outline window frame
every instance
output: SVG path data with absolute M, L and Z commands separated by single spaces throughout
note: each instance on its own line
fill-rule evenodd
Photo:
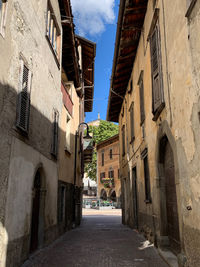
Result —
M 132 143 L 135 139 L 135 134 L 134 119 L 134 102 L 132 102 L 130 106 L 129 111 L 130 115 L 129 113 L 130 125 L 130 143 Z
M 142 152 L 141 155 L 141 157 L 143 161 L 144 178 L 145 194 L 145 203 L 150 203 L 152 202 L 151 197 L 151 193 L 150 176 L 149 168 L 148 151 L 146 147 Z
M 2 7 L 0 11 L 0 34 L 4 39 L 5 37 L 6 24 L 7 14 L 8 4 L 8 0 L 1 0 L 2 4 Z
M 71 125 L 71 117 L 67 112 L 66 119 L 66 126 L 65 141 L 65 148 L 64 148 L 66 152 L 69 152 L 67 153 L 71 154 L 71 131 L 70 133 Z
M 122 131 L 122 155 L 124 158 L 125 154 L 125 125 L 123 125 L 122 128 L 121 133 Z
M 150 39 L 150 46 L 151 66 L 152 87 L 152 106 L 153 120 L 156 121 L 161 113 L 165 106 L 164 95 L 163 79 L 162 68 L 162 63 L 161 46 L 161 42 L 159 25 L 158 18 L 157 18 L 151 32 Z M 157 68 L 154 67 L 157 66 Z
M 61 53 L 60 49 L 61 47 L 61 31 L 60 29 L 55 15 L 50 0 L 48 0 L 47 2 L 47 6 L 46 25 L 46 38 L 49 44 L 57 63 L 58 67 L 60 67 Z M 56 39 L 55 37 L 56 35 Z
M 52 136 L 51 151 L 51 155 L 56 159 L 57 159 L 58 151 L 58 137 L 59 125 L 58 127 L 59 123 L 59 112 L 55 109 L 53 109 L 53 115 L 52 132 Z
M 104 159 L 105 161 L 104 155 L 104 151 L 102 151 L 101 154 L 101 164 L 102 168 L 104 165 Z
M 26 60 L 21 55 L 20 58 L 19 84 L 18 89 L 17 107 L 16 112 L 16 127 L 22 134 L 27 135 L 28 135 L 29 128 L 30 110 L 30 104 L 31 106 L 30 99 L 32 80 L 32 73 L 28 64 Z M 24 79 L 25 74 L 24 71 L 26 68 L 28 72 L 27 77 L 27 81 L 25 86 L 23 89 L 24 83 L 23 85 Z M 22 120 L 25 115 L 24 121 L 25 119 L 24 123 Z M 24 109 L 24 105 L 26 105 L 25 110 Z
M 140 104 L 140 125 L 141 127 L 144 122 L 145 120 L 145 109 L 144 94 L 144 81 L 143 79 L 144 71 L 142 70 L 139 77 L 138 84 L 139 88 Z
M 110 159 L 113 159 L 112 147 L 111 149 L 110 147 L 109 151 L 109 155 Z

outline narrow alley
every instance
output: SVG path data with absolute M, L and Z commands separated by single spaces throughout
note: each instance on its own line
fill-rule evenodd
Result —
M 67 232 L 60 238 L 48 247 L 38 251 L 23 264 L 23 267 L 36 267 L 43 266 L 54 267 L 52 266 L 61 267 L 79 267 L 77 266 L 86 267 L 129 267 L 140 266 L 163 267 L 168 266 L 161 258 L 158 254 L 157 250 L 151 245 L 145 245 L 148 244 L 142 236 L 135 231 L 121 224 L 120 210 L 102 211 L 96 210 L 86 210 L 84 212 L 81 226 L 71 231 Z

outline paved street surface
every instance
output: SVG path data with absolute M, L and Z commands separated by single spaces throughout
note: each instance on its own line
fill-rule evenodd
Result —
M 49 267 L 53 266 L 60 267 L 137 267 L 139 266 L 144 267 L 148 266 L 153 267 L 166 267 L 168 266 L 160 257 L 154 247 L 150 244 L 140 235 L 135 231 L 121 224 L 120 210 L 103 211 L 83 210 L 83 220 L 80 227 L 68 232 L 50 246 L 39 251 L 26 262 L 22 267 L 35 267 L 44 266 Z

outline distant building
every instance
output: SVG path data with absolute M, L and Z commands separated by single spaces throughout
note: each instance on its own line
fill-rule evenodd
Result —
M 97 185 L 98 189 L 97 193 L 97 197 L 100 198 L 104 200 L 111 200 L 117 203 L 117 206 L 120 207 L 121 203 L 121 186 L 119 172 L 119 135 L 116 135 L 112 137 L 105 140 L 101 142 L 97 145 Z
M 86 177 L 84 178 L 83 179 L 83 200 L 85 196 L 86 197 L 91 196 L 96 196 L 97 194 L 97 183 L 93 180 L 87 177 Z

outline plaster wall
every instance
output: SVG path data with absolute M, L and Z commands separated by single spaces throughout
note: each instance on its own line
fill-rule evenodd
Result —
M 58 178 L 56 165 L 56 161 L 51 155 L 53 111 L 55 108 L 61 115 L 62 97 L 60 89 L 61 83 L 61 75 L 59 64 L 55 58 L 50 45 L 46 37 L 46 26 L 47 0 L 43 1 L 38 1 L 34 0 L 28 1 L 23 0 L 19 1 L 12 0 L 8 0 L 6 21 L 5 36 L 0 35 L 0 45 L 1 49 L 0 54 L 0 147 L 1 154 L 0 159 L 0 239 L 0 266 L 5 266 L 7 243 L 26 235 L 30 230 L 30 223 L 31 203 L 33 180 L 33 174 L 38 163 L 42 163 L 46 170 L 46 184 L 48 188 L 46 196 L 48 200 L 45 209 L 45 227 L 48 228 L 56 223 L 56 209 L 57 197 L 55 189 L 56 182 Z M 17 96 L 19 92 L 19 84 L 20 62 L 21 57 L 24 59 L 32 73 L 31 97 L 31 103 L 28 138 L 21 135 L 15 126 L 16 120 L 16 110 Z M 51 2 L 58 25 L 62 34 L 61 22 L 58 1 L 52 0 Z M 15 267 L 20 261 L 20 254 L 18 249 L 14 251 L 9 251 L 11 259 L 13 255 L 13 263 Z M 15 263 L 14 258 L 18 254 L 19 261 Z M 19 250 L 22 243 L 18 243 Z M 28 242 L 25 249 L 28 250 Z
M 132 168 L 137 166 L 137 179 L 139 218 L 139 226 L 140 230 L 145 232 L 148 238 L 154 241 L 153 235 L 161 236 L 162 223 L 160 201 L 162 201 L 162 195 L 160 195 L 160 185 L 161 179 L 159 171 L 158 155 L 160 138 L 166 134 L 174 153 L 176 187 L 178 207 L 179 225 L 182 253 L 186 255 L 188 266 L 197 266 L 200 261 L 198 252 L 200 248 L 200 223 L 199 200 L 200 167 L 199 162 L 200 148 L 198 135 L 200 130 L 199 115 L 200 106 L 199 97 L 199 78 L 198 71 L 200 67 L 199 54 L 200 53 L 199 46 L 198 33 L 200 18 L 200 5 L 197 1 L 189 18 L 184 17 L 187 11 L 187 1 L 160 1 L 156 2 L 156 7 L 159 8 L 159 23 L 161 39 L 161 53 L 165 103 L 165 107 L 156 122 L 153 121 L 152 104 L 151 68 L 150 51 L 150 47 L 148 37 L 154 13 L 153 6 L 153 1 L 149 1 L 146 15 L 132 72 L 130 79 L 133 79 L 133 90 L 131 94 L 126 94 L 119 117 L 120 130 L 124 124 L 126 128 L 126 154 L 122 158 L 122 137 L 120 133 L 120 167 L 121 179 L 126 184 L 123 207 L 125 222 L 132 225 L 133 219 L 132 182 Z M 152 203 L 145 203 L 144 168 L 141 153 L 146 148 L 148 148 L 148 157 Z M 138 82 L 140 74 L 143 69 L 145 115 L 144 132 L 140 124 L 140 102 Z M 134 102 L 134 115 L 135 137 L 134 143 L 130 144 L 130 120 L 128 111 L 132 102 Z M 180 264 L 184 265 L 185 259 Z M 191 210 L 187 209 L 191 206 Z
M 59 179 L 65 182 L 69 183 L 74 184 L 74 169 L 75 147 L 75 136 L 80 122 L 79 115 L 79 110 L 80 102 L 81 100 L 77 94 L 75 87 L 72 84 L 72 95 L 73 109 L 73 113 L 71 117 L 68 112 L 64 106 L 64 104 L 62 108 L 61 125 L 60 150 L 59 153 Z M 70 146 L 71 147 L 66 150 L 65 151 L 66 145 L 66 139 L 67 119 L 67 115 L 70 119 L 70 132 Z M 77 159 L 78 168 L 77 169 L 77 178 L 78 186 L 82 186 L 82 183 L 80 179 L 78 179 L 80 176 L 80 154 L 78 153 L 79 149 L 79 139 L 78 137 Z

